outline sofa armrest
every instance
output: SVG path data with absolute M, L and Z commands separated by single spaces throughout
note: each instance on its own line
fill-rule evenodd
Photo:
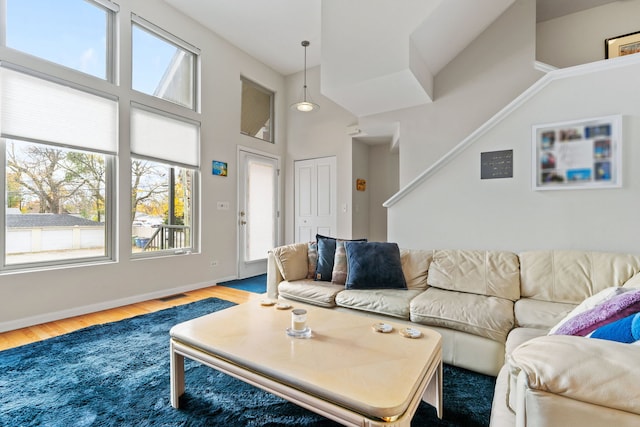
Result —
M 522 344 L 507 357 L 511 378 L 518 378 L 517 383 L 516 399 L 520 400 L 524 392 L 523 388 L 554 394 L 581 402 L 632 413 L 640 415 L 640 370 L 637 365 L 640 358 L 640 346 L 590 338 L 553 335 L 536 338 Z M 515 390 L 510 390 L 512 398 Z M 518 402 L 516 406 L 520 406 L 524 402 Z
M 268 298 L 277 299 L 278 297 L 278 285 L 283 279 L 281 272 L 276 262 L 275 257 L 273 251 L 268 251 L 267 262 L 267 294 Z

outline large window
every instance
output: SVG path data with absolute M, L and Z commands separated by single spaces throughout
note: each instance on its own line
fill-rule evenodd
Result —
M 0 271 L 114 260 L 118 252 L 116 230 L 131 227 L 131 241 L 120 242 L 137 257 L 159 254 L 184 253 L 197 249 L 199 157 L 199 49 L 134 14 L 130 3 L 107 0 L 0 0 L 0 169 L 0 195 L 5 201 L 0 207 Z M 117 29 L 131 25 L 131 39 L 121 43 Z M 115 183 L 124 179 L 131 182 L 131 191 L 118 192 Z M 120 106 L 131 113 L 131 120 L 121 121 Z M 130 80 L 124 73 L 130 72 L 132 87 L 120 87 L 118 82 Z M 118 210 L 130 206 L 130 215 L 117 217 Z M 118 45 L 128 46 L 131 41 L 132 51 L 118 49 Z M 120 150 L 124 150 L 125 165 L 119 160 Z M 118 58 L 120 51 L 132 56 Z M 152 100 L 149 95 L 168 101 Z
M 165 251 L 181 252 L 192 250 L 195 231 L 195 201 L 194 197 L 198 174 L 199 152 L 199 124 L 140 105 L 133 104 L 131 116 L 131 139 L 132 160 L 131 164 L 132 186 L 132 208 L 131 215 L 133 252 L 151 255 Z
M 5 265 L 49 263 L 56 261 L 109 256 L 106 244 L 107 222 L 107 170 L 110 159 L 105 155 L 83 151 L 62 149 L 50 145 L 29 143 L 17 140 L 7 140 L 6 145 L 7 164 L 6 173 L 7 201 L 5 239 Z
M 76 88 L 69 82 L 56 82 L 3 66 L 0 70 L 0 85 L 3 89 L 0 95 L 1 110 L 0 123 L 6 200 L 4 221 L 3 262 L 4 267 L 24 264 L 37 265 L 66 262 L 80 258 L 110 258 L 111 202 L 112 161 L 117 148 L 117 104 L 115 100 Z
M 132 88 L 143 93 L 167 100 L 190 109 L 196 109 L 196 69 L 198 50 L 139 17 L 134 15 L 132 30 Z
M 241 117 L 241 133 L 270 142 L 274 142 L 273 133 L 273 100 L 274 96 L 273 92 L 249 80 L 242 78 Z
M 105 1 L 67 0 L 63 1 L 41 0 L 6 0 L 6 46 L 94 76 L 111 81 L 113 77 L 113 63 L 110 53 L 113 49 L 114 41 L 113 21 L 117 6 L 110 2 Z

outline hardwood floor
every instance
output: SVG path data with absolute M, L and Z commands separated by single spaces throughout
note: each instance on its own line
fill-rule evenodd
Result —
M 0 334 L 0 351 L 64 334 L 93 325 L 116 321 L 192 302 L 211 297 L 215 297 L 240 304 L 262 296 L 261 295 L 222 286 L 212 286 L 202 289 L 186 292 L 184 296 L 166 301 L 159 299 L 151 300 L 107 310 L 69 318 L 6 332 Z

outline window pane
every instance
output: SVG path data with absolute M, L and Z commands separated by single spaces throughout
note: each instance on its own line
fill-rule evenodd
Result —
M 180 47 L 138 25 L 133 24 L 132 33 L 133 56 L 132 63 L 132 89 L 164 99 L 194 110 L 194 76 L 195 54 Z
M 6 265 L 16 264 L 48 262 L 108 255 L 105 247 L 107 201 L 105 197 L 106 192 L 107 156 L 81 151 L 64 150 L 56 147 L 13 140 L 7 140 L 6 145 L 6 185 L 7 203 L 6 207 L 5 260 Z
M 273 213 L 275 212 L 274 202 L 274 191 L 275 185 L 274 181 L 275 173 L 273 165 L 266 163 L 250 160 L 247 165 L 248 181 L 247 190 L 248 194 L 247 203 L 247 223 L 248 227 L 247 234 L 247 242 L 246 261 L 250 261 L 264 259 L 269 250 L 275 246 L 275 232 L 274 228 L 275 220 Z
M 175 167 L 166 164 L 133 158 L 132 163 L 132 210 L 131 214 L 132 228 L 132 249 L 133 253 L 164 250 L 187 249 L 192 248 L 192 215 L 193 209 L 192 202 L 193 186 L 195 171 L 190 169 Z
M 242 92 L 241 133 L 268 141 L 273 143 L 272 117 L 273 93 L 248 80 L 242 79 Z
M 107 65 L 108 15 L 109 11 L 84 0 L 53 1 L 49 0 L 6 0 L 6 42 L 8 47 L 18 50 L 103 79 L 107 79 Z

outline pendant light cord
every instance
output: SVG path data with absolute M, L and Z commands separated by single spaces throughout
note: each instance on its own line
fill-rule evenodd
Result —
M 304 48 L 304 99 L 305 103 L 307 100 L 307 96 L 306 98 L 307 92 L 307 68 L 306 64 L 307 60 L 307 47 L 308 47 L 310 43 L 306 40 L 301 43 Z

